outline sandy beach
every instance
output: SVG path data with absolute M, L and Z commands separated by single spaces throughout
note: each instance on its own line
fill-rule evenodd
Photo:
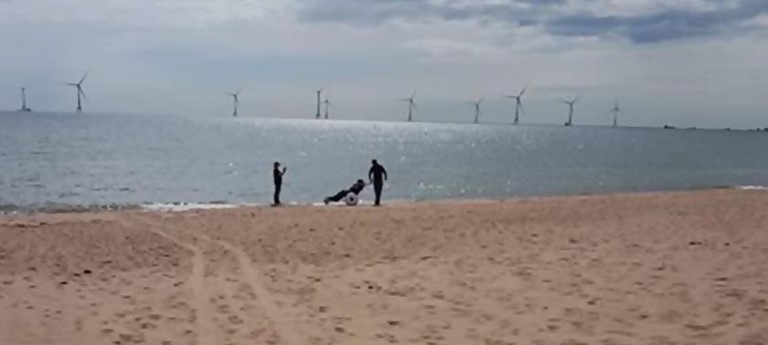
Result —
M 218 345 L 235 344 L 422 344 L 545 345 L 608 344 L 768 344 L 768 193 L 763 191 L 718 190 L 697 192 L 386 205 L 382 208 L 355 207 L 246 208 L 175 213 L 129 212 L 19 216 L 0 219 L 0 345 L 181 344 Z

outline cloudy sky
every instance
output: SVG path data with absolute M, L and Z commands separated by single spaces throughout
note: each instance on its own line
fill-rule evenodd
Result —
M 576 123 L 608 125 L 613 102 L 617 98 L 626 112 L 621 121 L 628 125 L 663 125 L 749 128 L 768 127 L 768 0 L 199 0 L 0 0 L 0 109 L 18 108 L 18 87 L 26 84 L 33 109 L 49 111 L 72 111 L 76 92 L 60 83 L 79 79 L 86 70 L 91 72 L 84 86 L 89 98 L 88 111 L 97 112 L 223 117 L 230 113 L 230 101 L 224 93 L 244 85 L 241 114 L 253 117 L 313 118 L 315 111 L 314 90 L 327 84 L 334 118 L 398 121 L 406 119 L 406 105 L 397 101 L 417 89 L 417 120 L 444 122 L 471 121 L 473 108 L 467 103 L 484 96 L 483 119 L 490 122 L 510 122 L 514 103 L 501 97 L 531 84 L 525 102 L 524 122 L 563 124 L 568 111 L 559 99 L 583 96 L 577 106 Z

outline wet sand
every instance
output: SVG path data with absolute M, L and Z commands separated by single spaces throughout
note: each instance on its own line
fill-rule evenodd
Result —
M 768 344 L 768 191 L 717 190 L 700 192 L 405 204 L 389 205 L 382 208 L 358 207 L 247 208 L 176 213 L 131 212 L 5 217 L 0 222 L 0 345 L 181 344 L 219 345 L 232 344 L 415 344 L 552 345 L 601 344 Z

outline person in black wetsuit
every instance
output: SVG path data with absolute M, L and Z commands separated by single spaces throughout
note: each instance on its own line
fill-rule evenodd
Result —
M 273 175 L 274 187 L 274 191 L 273 206 L 277 206 L 281 205 L 280 196 L 283 178 L 283 175 L 287 172 L 287 167 L 283 167 L 281 171 L 279 162 L 274 162 Z
M 338 193 L 332 196 L 327 197 L 323 200 L 326 205 L 332 202 L 339 202 L 350 193 L 354 193 L 355 195 L 359 195 L 366 186 L 365 182 L 361 179 L 359 179 L 348 189 L 339 191 Z
M 386 169 L 375 160 L 372 160 L 372 165 L 369 171 L 369 179 L 374 186 L 375 196 L 375 206 L 380 206 L 380 202 L 384 181 L 386 181 L 388 178 Z

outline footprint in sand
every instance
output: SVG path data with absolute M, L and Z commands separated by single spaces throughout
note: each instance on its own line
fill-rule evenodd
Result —
M 209 278 L 206 274 L 206 266 L 213 262 L 198 245 L 203 244 L 212 244 L 223 248 L 234 255 L 242 273 L 242 277 L 250 296 L 258 301 L 260 309 L 265 313 L 275 332 L 274 336 L 264 342 L 291 345 L 296 345 L 306 343 L 298 340 L 295 330 L 290 325 L 289 317 L 283 316 L 280 305 L 270 297 L 271 295 L 262 282 L 266 275 L 253 265 L 249 256 L 242 250 L 226 242 L 214 240 L 202 234 L 194 234 L 194 242 L 183 241 L 171 235 L 172 229 L 166 229 L 161 225 L 148 220 L 140 220 L 144 224 L 143 228 L 168 240 L 192 253 L 192 272 L 186 283 L 192 288 L 194 305 L 192 309 L 196 331 L 188 330 L 186 334 L 196 336 L 198 344 L 219 344 L 224 342 L 219 341 L 214 320 L 214 310 L 220 307 L 222 312 L 231 313 L 231 307 L 227 305 L 214 306 L 216 301 L 208 292 Z M 236 324 L 246 322 L 238 318 L 234 319 Z M 236 328 L 229 331 L 237 332 Z

